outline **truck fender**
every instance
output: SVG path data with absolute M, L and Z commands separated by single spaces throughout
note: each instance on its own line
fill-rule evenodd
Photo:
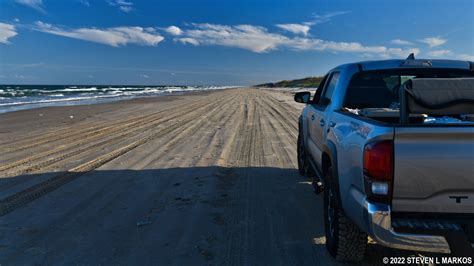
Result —
M 306 138 L 307 136 L 304 122 L 303 115 L 300 115 L 298 121 L 298 134 L 302 134 L 302 136 L 306 147 Z
M 337 197 L 339 201 L 343 207 L 341 212 L 345 213 L 340 190 L 340 185 L 338 171 L 337 150 L 335 145 L 331 140 L 327 140 L 323 147 L 322 164 L 322 176 L 326 179 L 326 172 L 331 165 L 332 169 L 332 175 L 334 180 L 323 180 L 323 183 L 328 184 L 328 182 L 335 186 L 337 193 Z
M 298 119 L 298 126 L 299 132 L 302 132 L 303 128 L 303 119 L 301 114 Z
M 338 173 L 337 156 L 337 152 L 335 144 L 331 141 L 327 140 L 323 147 L 323 154 L 321 160 L 322 170 L 321 168 L 324 177 L 326 176 L 325 174 L 329 167 L 329 165 L 331 165 L 333 170 L 333 176 L 337 179 L 338 179 Z M 338 185 L 339 181 L 335 180 Z

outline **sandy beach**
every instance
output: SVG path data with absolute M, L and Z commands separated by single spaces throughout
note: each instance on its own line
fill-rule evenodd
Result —
M 104 104 L 45 108 L 0 114 L 0 264 L 69 264 L 254 265 L 326 265 L 335 263 L 326 250 L 322 214 L 322 197 L 313 195 L 310 180 L 298 176 L 296 159 L 297 119 L 302 106 L 294 102 L 290 92 L 259 89 L 231 89 L 213 92 L 197 92 L 184 95 L 153 97 Z M 384 256 L 407 256 L 411 254 L 370 244 L 367 264 L 380 264 Z

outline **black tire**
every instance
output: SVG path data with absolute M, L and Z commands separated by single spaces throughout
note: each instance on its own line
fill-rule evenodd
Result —
M 346 262 L 357 262 L 363 260 L 364 258 L 367 246 L 367 234 L 361 230 L 344 215 L 340 202 L 338 187 L 333 178 L 332 168 L 330 167 L 326 174 L 326 181 L 324 195 L 324 218 L 325 226 L 326 246 L 329 252 L 337 261 Z
M 298 135 L 297 148 L 297 149 L 298 171 L 301 176 L 309 177 L 313 177 L 315 175 L 313 170 L 310 164 L 308 156 L 304 145 L 304 141 L 302 133 L 301 134 L 301 130 Z

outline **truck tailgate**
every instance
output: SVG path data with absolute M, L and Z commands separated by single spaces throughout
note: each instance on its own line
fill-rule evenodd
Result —
M 395 129 L 394 144 L 394 176 L 392 210 L 396 212 L 419 212 L 442 213 L 474 213 L 474 127 L 401 127 Z

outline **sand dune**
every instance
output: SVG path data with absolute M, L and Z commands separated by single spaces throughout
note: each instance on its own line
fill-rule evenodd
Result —
M 247 89 L 230 90 L 151 98 L 88 106 L 60 107 L 31 110 L 0 115 L 0 259 L 0 264 L 158 264 L 186 265 L 191 264 L 240 265 L 244 264 L 325 265 L 334 262 L 325 249 L 322 221 L 322 198 L 314 195 L 308 179 L 301 178 L 296 171 L 297 117 L 302 106 L 292 102 L 292 94 L 279 91 Z M 370 245 L 368 264 L 380 264 L 383 256 L 406 256 L 410 254 Z

